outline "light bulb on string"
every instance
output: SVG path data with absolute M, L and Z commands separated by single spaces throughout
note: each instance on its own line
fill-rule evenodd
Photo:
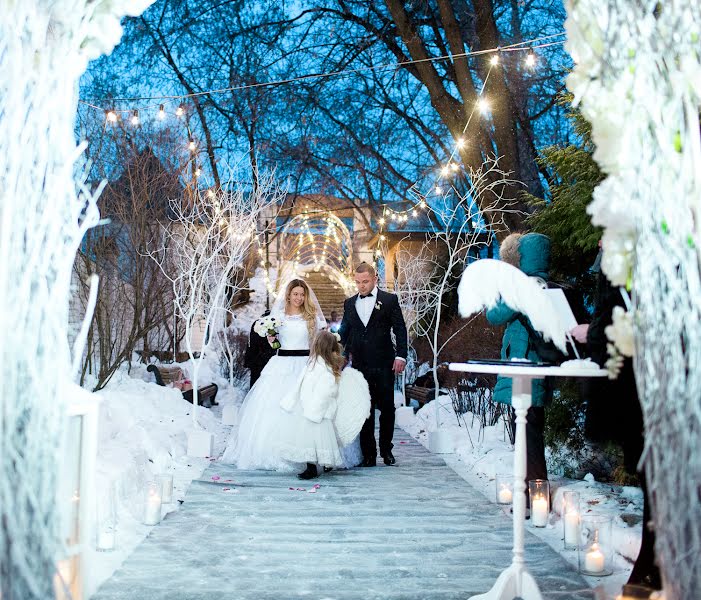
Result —
M 189 150 L 192 152 L 194 152 L 195 151 L 197 147 L 195 142 L 194 140 L 190 140 L 188 146 Z
M 436 186 L 435 190 L 436 194 L 441 195 L 443 191 L 441 187 L 442 186 Z
M 196 168 L 194 172 L 194 176 L 197 178 L 200 177 L 201 173 L 201 169 L 200 168 Z
M 113 110 L 110 110 L 106 111 L 106 120 L 111 123 L 116 123 L 118 119 L 117 113 Z
M 490 109 L 490 105 L 487 99 L 485 98 L 480 98 L 478 101 L 477 105 L 480 112 L 484 115 L 488 113 Z
M 418 211 L 415 209 L 413 209 L 412 212 L 412 216 L 415 217 L 418 215 Z
M 164 105 L 162 104 L 159 106 L 158 117 L 161 121 L 162 120 L 164 119 L 166 115 Z
M 427 203 L 423 200 L 419 203 L 420 208 L 425 209 L 427 207 Z
M 454 162 L 450 164 L 450 167 L 453 172 L 455 172 L 459 170 L 459 165 L 456 163 Z
M 385 218 L 383 217 L 379 219 L 379 224 L 382 226 L 384 226 L 386 222 Z
M 449 166 L 445 166 L 443 167 L 442 167 L 440 172 L 442 176 L 446 177 L 447 176 L 450 174 L 450 170 Z
M 134 109 L 132 115 L 131 120 L 131 124 L 135 126 L 139 125 L 139 111 Z
M 494 54 L 490 59 L 490 63 L 492 66 L 496 66 L 499 62 L 499 58 L 498 54 Z
M 536 58 L 535 53 L 531 49 L 527 54 L 526 58 L 525 59 L 525 63 L 527 67 L 534 67 L 536 63 Z
M 461 137 L 457 139 L 456 144 L 457 148 L 460 149 L 464 148 L 465 147 L 467 143 L 465 139 Z
M 181 105 L 176 108 L 175 115 L 179 117 L 183 116 L 184 112 L 184 109 L 182 105 Z

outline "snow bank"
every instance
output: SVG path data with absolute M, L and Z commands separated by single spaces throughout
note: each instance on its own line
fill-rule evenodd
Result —
M 199 477 L 213 458 L 194 458 L 186 456 L 187 433 L 192 427 L 192 405 L 185 401 L 178 390 L 156 385 L 144 365 L 136 365 L 129 374 L 124 370 L 118 371 L 105 389 L 96 394 L 101 401 L 99 421 L 96 484 L 97 505 L 106 505 L 109 487 L 113 485 L 116 491 L 118 520 L 116 536 L 116 549 L 112 552 L 96 552 L 93 539 L 86 553 L 85 586 L 86 598 L 95 593 L 101 583 L 111 576 L 133 550 L 149 533 L 151 528 L 142 524 L 144 485 L 166 471 L 174 477 L 173 504 L 163 505 L 163 516 L 179 507 L 191 482 Z M 200 373 L 200 386 L 214 381 L 220 388 L 216 399 L 221 405 L 212 410 L 199 408 L 199 422 L 203 429 L 214 434 L 216 457 L 222 452 L 230 429 L 220 423 L 221 409 L 228 404 L 239 404 L 246 392 L 242 389 L 233 388 L 219 375 L 215 357 L 205 356 Z M 177 365 L 189 372 L 189 363 Z

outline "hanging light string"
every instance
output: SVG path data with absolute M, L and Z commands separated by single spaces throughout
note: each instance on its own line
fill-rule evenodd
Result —
M 565 36 L 565 31 L 560 33 L 533 39 L 506 46 L 451 55 L 404 61 L 368 67 L 357 68 L 318 74 L 312 74 L 270 82 L 264 82 L 205 91 L 182 95 L 169 95 L 112 99 L 111 102 L 159 101 L 155 104 L 148 104 L 139 108 L 118 109 L 113 107 L 108 109 L 84 100 L 78 100 L 82 105 L 105 112 L 105 126 L 117 123 L 121 114 L 131 115 L 131 125 L 137 127 L 141 122 L 140 114 L 158 106 L 157 118 L 162 121 L 167 117 L 166 104 L 175 101 L 181 101 L 197 97 L 263 87 L 274 87 L 297 82 L 315 79 L 326 79 L 379 70 L 397 69 L 408 65 L 467 57 L 490 55 L 488 70 L 460 135 L 456 141 L 444 166 L 438 171 L 434 191 L 435 195 L 445 197 L 450 188 L 444 195 L 441 183 L 461 168 L 455 158 L 467 142 L 464 137 L 477 110 L 486 115 L 489 111 L 489 105 L 483 94 L 493 69 L 498 65 L 501 52 L 527 52 L 524 64 L 531 69 L 537 64 L 534 50 L 565 44 L 565 40 L 547 41 Z M 420 210 L 432 210 L 426 199 L 431 193 L 420 193 L 416 182 L 407 192 L 418 200 L 408 208 L 400 211 L 390 208 L 390 203 L 382 204 L 383 216 L 378 220 L 379 228 L 374 256 L 376 260 L 383 257 L 387 248 L 385 232 L 389 221 L 406 224 L 410 216 L 417 217 Z M 269 267 L 264 258 L 264 245 L 254 233 L 261 266 L 264 270 L 266 287 L 273 298 L 276 293 L 269 274 Z M 188 135 L 188 148 L 194 162 L 199 149 L 188 122 L 186 124 Z M 315 271 L 323 265 L 316 253 L 316 244 L 311 241 Z M 174 110 L 175 117 L 185 116 L 185 106 L 181 103 Z M 295 250 L 295 265 L 302 256 L 302 242 Z M 201 176 L 201 169 L 193 162 L 193 175 L 196 180 Z M 306 232 L 299 235 L 313 237 L 305 219 Z M 322 259 L 326 254 L 326 243 L 322 242 L 324 249 Z M 342 272 L 341 277 L 351 279 Z
M 166 113 L 165 105 L 177 101 L 183 102 L 187 99 L 264 87 L 276 87 L 293 83 L 317 79 L 326 79 L 349 76 L 356 74 L 374 71 L 397 70 L 405 66 L 430 62 L 437 62 L 459 58 L 474 57 L 502 52 L 532 52 L 537 49 L 565 44 L 565 40 L 547 41 L 566 36 L 565 31 L 558 33 L 491 49 L 479 50 L 456 54 L 449 54 L 421 59 L 403 61 L 378 65 L 333 71 L 322 73 L 310 74 L 267 82 L 261 82 L 223 88 L 219 88 L 187 94 L 178 94 L 151 96 L 123 97 L 111 99 L 111 103 L 126 103 L 149 102 L 137 109 L 144 112 L 157 107 L 159 119 L 163 119 Z M 136 109 L 132 108 L 118 109 L 97 105 L 100 100 L 78 100 L 82 104 L 93 109 L 100 110 L 112 115 L 108 119 L 116 121 L 116 116 L 120 114 L 131 114 Z M 182 105 L 175 108 L 176 116 L 181 116 L 183 109 Z

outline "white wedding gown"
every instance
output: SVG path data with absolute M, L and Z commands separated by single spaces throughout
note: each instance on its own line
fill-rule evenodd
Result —
M 227 447 L 220 460 L 225 463 L 235 464 L 239 469 L 247 469 L 289 471 L 299 470 L 299 464 L 289 462 L 281 458 L 276 450 L 278 439 L 283 427 L 288 426 L 290 422 L 289 417 L 279 405 L 283 397 L 292 390 L 299 379 L 308 361 L 309 356 L 273 356 L 263 370 L 260 377 L 244 400 L 241 410 L 238 430 L 233 431 L 227 443 Z M 301 315 L 284 315 L 278 338 L 283 350 L 309 350 L 309 341 L 307 323 Z M 353 444 L 343 449 L 344 466 L 353 467 L 363 459 L 357 439 Z

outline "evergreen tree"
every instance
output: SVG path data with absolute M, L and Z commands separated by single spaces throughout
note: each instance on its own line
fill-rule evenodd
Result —
M 553 278 L 585 289 L 592 285 L 588 273 L 597 253 L 601 230 L 593 226 L 586 209 L 592 198 L 594 188 L 605 178 L 593 158 L 594 145 L 591 139 L 591 127 L 581 114 L 571 106 L 572 94 L 561 94 L 560 103 L 569 106 L 568 118 L 579 143 L 563 146 L 553 146 L 545 148 L 538 159 L 541 165 L 551 176 L 548 195 L 544 199 L 527 194 L 527 202 L 537 210 L 526 220 L 530 230 L 550 236 L 553 245 L 552 268 Z

